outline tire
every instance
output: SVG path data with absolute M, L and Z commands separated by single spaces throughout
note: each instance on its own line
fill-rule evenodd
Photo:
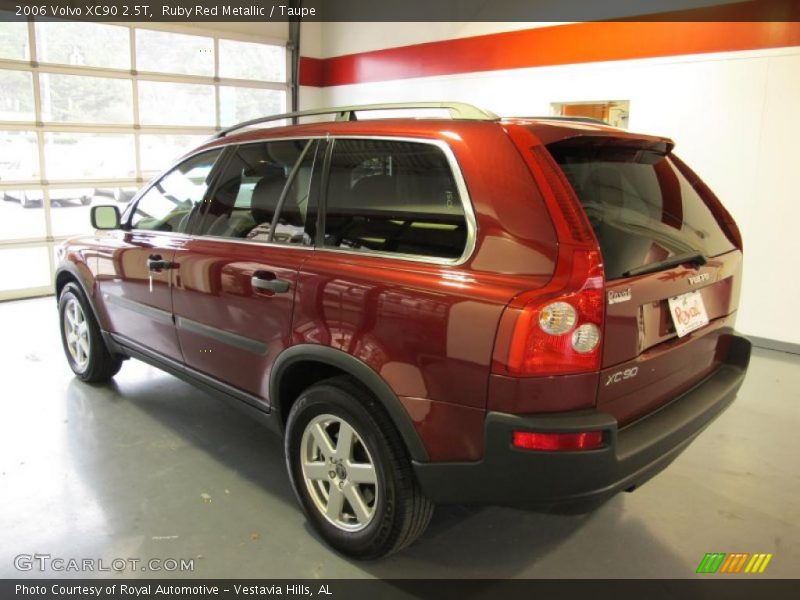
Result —
M 405 446 L 388 415 L 375 399 L 348 377 L 335 377 L 309 387 L 294 403 L 287 420 L 285 443 L 287 466 L 294 490 L 312 525 L 328 544 L 341 553 L 357 559 L 374 559 L 388 555 L 409 545 L 425 531 L 435 506 L 423 495 L 415 478 Z M 341 438 L 342 427 L 350 427 L 353 437 Z M 339 448 L 339 440 L 354 439 L 351 445 Z M 325 443 L 319 444 L 319 435 L 325 435 L 330 446 L 324 450 Z M 356 510 L 350 498 L 361 501 L 361 510 Z M 303 456 L 309 464 L 305 469 L 301 463 Z M 361 482 L 354 482 L 356 472 Z
M 65 285 L 59 298 L 58 308 L 62 343 L 69 366 L 78 378 L 87 383 L 101 383 L 109 381 L 121 368 L 123 358 L 110 353 L 102 337 L 100 328 L 82 291 L 75 283 L 70 282 Z

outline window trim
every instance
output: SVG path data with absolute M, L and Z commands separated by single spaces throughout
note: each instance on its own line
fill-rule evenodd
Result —
M 162 180 L 186 162 L 204 154 L 218 151 L 219 153 L 209 173 L 209 182 L 202 198 L 199 203 L 201 207 L 205 205 L 210 191 L 217 185 L 215 180 L 220 168 L 221 162 L 227 164 L 228 145 L 221 146 L 205 147 L 182 157 L 176 162 L 153 178 L 149 183 L 140 189 L 127 205 L 120 219 L 121 230 L 125 232 L 136 232 L 157 233 L 171 235 L 187 235 L 187 232 L 170 232 L 146 229 L 142 229 L 131 227 L 133 216 L 140 201 Z M 195 220 L 194 215 L 191 215 L 187 226 L 191 232 L 191 226 Z
M 455 267 L 467 263 L 474 253 L 477 243 L 478 228 L 476 217 L 463 173 L 452 148 L 446 141 L 440 139 L 385 135 L 340 135 L 318 134 L 309 135 L 264 137 L 258 140 L 248 140 L 248 143 L 261 143 L 273 141 L 312 140 L 324 140 L 329 142 L 322 157 L 324 161 L 321 177 L 321 189 L 318 197 L 316 226 L 318 235 L 324 231 L 330 159 L 337 139 L 362 139 L 419 143 L 434 145 L 444 153 L 451 170 L 462 205 L 467 226 L 467 236 L 464 250 L 461 256 L 455 259 L 398 253 L 363 250 L 351 250 L 344 248 L 327 248 L 320 245 L 317 238 L 311 246 L 285 244 L 272 242 L 244 240 L 213 236 L 197 235 L 193 233 L 163 232 L 148 230 L 125 230 L 129 231 L 143 231 L 151 234 L 177 236 L 207 241 L 214 241 L 222 243 L 254 245 L 259 246 L 322 252 L 383 259 L 396 259 L 402 261 Z M 232 140 L 210 147 L 204 147 L 188 153 L 155 177 L 136 194 L 123 215 L 123 222 L 129 218 L 129 211 L 150 188 L 165 175 L 187 160 L 203 152 L 219 149 L 223 149 L 223 153 L 217 161 L 212 172 L 216 176 L 223 160 L 227 164 L 227 155 L 231 147 L 242 145 L 239 141 Z M 208 192 L 203 202 L 208 199 Z
M 460 266 L 467 262 L 474 252 L 477 240 L 477 221 L 463 173 L 452 149 L 446 141 L 439 139 L 384 135 L 336 135 L 331 137 L 333 143 L 329 145 L 327 159 L 323 176 L 323 188 L 320 193 L 318 211 L 320 218 L 318 225 L 318 238 L 315 242 L 315 249 L 322 252 L 381 258 L 389 258 L 412 262 L 452 266 Z M 436 146 L 444 154 L 451 171 L 462 206 L 467 227 L 467 233 L 463 253 L 455 259 L 430 256 L 380 251 L 325 247 L 319 243 L 319 235 L 324 237 L 330 167 L 330 157 L 335 149 L 336 141 L 345 139 L 391 141 L 406 142 Z
M 293 166 L 288 179 L 281 193 L 273 220 L 280 214 L 285 196 L 297 175 L 299 163 L 309 151 L 314 152 L 314 160 L 318 160 L 319 152 L 319 143 L 326 137 L 318 135 L 314 136 L 301 136 L 279 137 L 241 142 L 232 142 L 211 148 L 224 148 L 224 154 L 220 157 L 220 161 L 224 160 L 224 164 L 215 164 L 212 181 L 203 199 L 201 211 L 206 211 L 210 205 L 217 183 L 214 179 L 218 176 L 219 172 L 226 168 L 229 163 L 236 148 L 243 146 L 284 141 L 305 141 L 306 143 L 297 161 Z M 245 243 L 264 246 L 283 247 L 301 247 L 307 249 L 314 249 L 314 242 L 310 245 L 289 244 L 272 241 L 272 227 L 269 240 L 254 240 L 195 234 L 192 227 L 196 219 L 192 218 L 189 223 L 190 237 L 194 239 L 217 241 L 224 241 L 236 243 Z M 316 142 L 316 147 L 312 150 L 311 146 Z

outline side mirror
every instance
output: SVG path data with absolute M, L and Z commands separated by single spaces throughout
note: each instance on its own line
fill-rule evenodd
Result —
M 93 228 L 101 230 L 111 230 L 120 228 L 120 214 L 117 206 L 110 205 L 92 206 L 90 213 L 91 221 Z

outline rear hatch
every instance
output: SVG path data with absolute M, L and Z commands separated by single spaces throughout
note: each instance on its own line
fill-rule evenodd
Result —
M 629 137 L 581 135 L 548 144 L 548 148 L 577 194 L 598 239 L 603 258 L 606 281 L 606 312 L 601 376 L 596 406 L 614 415 L 622 425 L 647 414 L 699 382 L 717 368 L 726 355 L 737 304 L 741 266 L 741 252 L 736 248 L 721 216 L 715 216 L 704 187 L 687 179 L 691 174 L 669 153 L 672 145 Z M 703 307 L 709 322 L 690 332 L 676 330 L 676 317 L 687 328 L 701 324 Z

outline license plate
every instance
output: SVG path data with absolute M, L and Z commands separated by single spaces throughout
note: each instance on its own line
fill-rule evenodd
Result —
M 668 301 L 671 315 L 678 337 L 682 337 L 708 324 L 709 320 L 704 304 L 702 296 L 699 291 L 693 291 L 681 295 L 669 298 Z

